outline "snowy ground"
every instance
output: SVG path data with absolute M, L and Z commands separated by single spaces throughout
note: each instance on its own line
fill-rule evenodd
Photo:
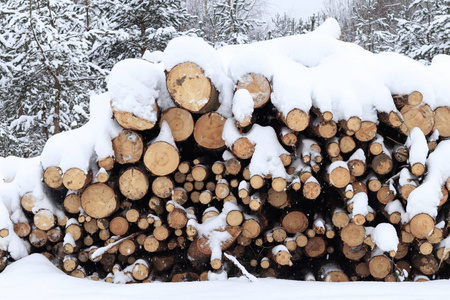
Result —
M 99 300 L 104 299 L 112 300 L 117 299 L 175 299 L 182 296 L 183 300 L 216 299 L 246 299 L 284 299 L 312 299 L 316 300 L 327 299 L 362 299 L 367 300 L 372 299 L 395 300 L 406 299 L 411 300 L 418 299 L 423 300 L 450 299 L 450 280 L 442 280 L 419 283 L 404 282 L 400 283 L 370 282 L 339 283 L 305 282 L 270 279 L 260 279 L 254 283 L 250 283 L 246 278 L 232 279 L 225 281 L 181 283 L 156 283 L 125 285 L 118 285 L 75 278 L 66 275 L 55 267 L 44 257 L 38 254 L 33 254 L 7 267 L 4 272 L 0 274 L 0 299 L 4 300 L 11 299 L 44 299 L 48 300 L 93 299 Z

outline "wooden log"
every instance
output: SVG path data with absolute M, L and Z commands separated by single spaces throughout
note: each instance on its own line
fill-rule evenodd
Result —
M 239 137 L 234 143 L 231 148 L 232 153 L 237 157 L 241 159 L 250 159 L 252 156 L 255 150 L 255 148 L 252 142 L 246 137 Z
M 438 130 L 439 134 L 439 136 L 444 138 L 449 137 L 450 137 L 450 107 L 446 106 L 442 106 L 437 108 L 434 111 L 434 117 L 435 123 L 433 128 L 433 132 L 434 130 Z
M 285 266 L 287 265 L 292 266 L 291 255 L 288 250 L 284 245 L 279 245 L 272 248 L 272 249 L 269 253 L 269 257 L 271 257 L 275 262 L 281 266 Z
M 342 162 L 337 161 L 330 164 L 327 170 L 326 175 L 327 182 L 331 185 L 337 188 L 343 188 L 347 186 L 350 181 L 350 173 L 348 168 L 346 164 Z
M 115 158 L 110 156 L 103 158 L 98 160 L 97 163 L 98 166 L 101 170 L 102 168 L 106 171 L 109 171 L 113 169 L 115 161 Z
M 217 109 L 219 105 L 218 98 L 218 93 L 216 89 L 209 78 L 206 77 L 201 67 L 191 62 L 186 62 L 177 65 L 168 72 L 166 79 L 166 84 L 170 95 L 177 105 L 193 113 L 206 113 Z
M 169 213 L 167 217 L 168 226 L 174 229 L 181 229 L 185 227 L 187 223 L 188 219 L 187 216 L 186 211 L 180 208 L 175 208 L 174 210 Z
M 28 212 L 33 212 L 33 209 L 37 200 L 35 196 L 34 196 L 32 192 L 26 192 L 21 198 L 21 205 L 24 210 Z
M 223 129 L 226 119 L 219 114 L 214 112 L 215 113 L 208 113 L 201 116 L 196 122 L 194 128 L 194 138 L 198 145 L 204 148 L 213 150 L 215 149 L 219 149 L 225 146 L 225 142 L 222 138 Z
M 61 189 L 63 186 L 63 174 L 62 170 L 58 167 L 57 166 L 53 166 L 45 169 L 43 176 L 43 179 L 46 184 L 51 188 L 56 189 Z
M 127 169 L 120 175 L 119 180 L 119 187 L 120 191 L 127 199 L 134 200 L 138 200 L 143 198 L 148 191 L 149 185 L 148 177 L 144 170 L 140 168 L 134 166 Z
M 116 162 L 120 164 L 135 163 L 139 161 L 142 155 L 144 147 L 143 140 L 140 134 L 130 130 L 123 130 L 117 137 L 113 139 L 112 144 L 114 150 L 114 154 Z
M 153 232 L 152 232 L 154 237 L 159 241 L 163 241 L 167 239 L 169 236 L 170 232 L 166 225 L 162 225 L 162 226 L 154 228 Z
M 354 261 L 359 261 L 367 254 L 368 250 L 368 249 L 367 245 L 363 244 L 358 246 L 352 247 L 344 243 L 342 246 L 342 252 L 347 259 Z
M 381 253 L 377 251 L 374 253 L 373 251 L 369 260 L 368 265 L 370 273 L 375 279 L 383 279 L 391 272 L 392 268 L 392 264 L 390 259 Z
M 340 154 L 340 146 L 339 139 L 335 138 L 333 138 L 329 140 L 326 145 L 326 149 L 327 153 L 330 158 L 335 158 L 339 156 Z
M 433 275 L 437 273 L 439 269 L 439 264 L 436 258 L 432 254 L 428 255 L 423 255 L 417 254 L 413 256 L 412 261 L 413 266 L 419 271 L 425 275 Z
M 31 232 L 31 227 L 29 223 L 27 222 L 19 222 L 14 224 L 14 231 L 19 237 L 24 238 L 28 236 Z
M 34 225 L 39 229 L 45 231 L 49 230 L 54 227 L 55 223 L 56 223 L 56 219 L 52 212 L 46 209 L 41 209 L 34 215 L 33 220 Z
M 283 145 L 290 147 L 296 147 L 298 140 L 297 136 L 295 132 L 283 126 L 280 132 L 280 138 Z
M 344 153 L 345 154 L 349 153 L 355 149 L 356 145 L 356 144 L 352 136 L 344 135 L 346 136 L 342 136 L 339 140 L 339 146 L 340 152 Z
M 395 197 L 395 191 L 392 191 L 389 185 L 383 185 L 377 192 L 377 200 L 381 203 L 385 205 L 391 201 L 393 201 Z
M 400 130 L 404 135 L 408 136 L 411 130 L 415 127 L 420 128 L 425 136 L 429 134 L 433 128 L 435 123 L 434 113 L 432 109 L 426 104 L 422 104 L 417 106 L 409 105 L 405 105 L 400 111 L 403 117 L 404 123 L 400 126 Z
M 47 243 L 48 237 L 45 231 L 36 228 L 32 230 L 28 237 L 28 239 L 31 245 L 37 248 L 41 248 L 42 247 Z
M 230 193 L 230 189 L 229 184 L 225 179 L 222 179 L 218 181 L 215 188 L 215 194 L 217 198 L 221 200 L 227 197 Z
M 281 119 L 286 125 L 291 130 L 299 132 L 304 130 L 308 127 L 309 123 L 309 114 L 299 109 L 294 109 L 289 112 L 288 112 L 286 116 L 282 115 L 281 114 Z
M 342 241 L 346 244 L 351 247 L 355 247 L 360 245 L 363 244 L 365 236 L 365 230 L 364 226 L 360 225 L 357 225 L 353 223 L 349 223 L 343 228 L 342 229 L 340 234 Z
M 83 223 L 83 227 L 85 231 L 85 232 L 92 235 L 96 233 L 99 229 L 97 225 L 97 221 L 94 219 L 92 219 L 88 221 Z
M 165 176 L 162 176 L 155 178 L 153 182 L 151 188 L 152 191 L 157 197 L 162 198 L 167 198 L 171 197 L 173 189 L 174 189 L 174 184 L 172 180 L 169 177 Z
M 247 89 L 250 93 L 252 97 L 254 104 L 255 109 L 262 107 L 269 101 L 271 93 L 271 88 L 270 83 L 268 79 L 262 75 L 254 73 L 247 73 L 240 78 L 236 86 L 236 90 L 243 89 Z
M 375 156 L 372 160 L 371 165 L 372 168 L 375 173 L 381 175 L 385 175 L 392 171 L 393 167 L 393 162 L 391 156 L 383 152 L 379 155 Z
M 127 233 L 129 229 L 129 225 L 128 221 L 123 217 L 119 216 L 114 218 L 110 221 L 109 228 L 109 230 L 115 235 L 121 236 L 126 234 Z
M 349 222 L 349 218 L 347 214 L 342 208 L 337 207 L 333 209 L 332 214 L 332 222 L 334 226 L 338 228 L 342 228 L 346 226 Z
M 423 213 L 415 216 L 411 219 L 410 224 L 409 222 L 411 232 L 415 237 L 420 239 L 425 238 L 434 230 L 435 224 L 435 220 L 430 216 L 427 214 Z
M 317 199 L 319 196 L 321 192 L 321 189 L 320 184 L 314 176 L 312 176 L 304 183 L 303 188 L 303 195 L 306 199 L 313 200 Z
M 403 121 L 401 115 L 398 111 L 394 110 L 396 111 L 390 111 L 389 113 L 385 112 L 379 112 L 378 115 L 379 120 L 384 123 L 394 128 L 399 128 L 403 123 Z
M 319 276 L 323 281 L 328 282 L 348 282 L 349 280 L 348 276 L 347 276 L 337 264 L 333 263 L 328 263 L 322 265 L 318 272 Z
M 396 106 L 399 109 L 403 108 L 406 105 L 416 106 L 421 104 L 423 99 L 423 95 L 419 91 L 415 91 L 410 94 L 405 94 L 393 95 L 393 99 Z
M 309 239 L 305 247 L 304 248 L 304 252 L 307 256 L 311 258 L 315 258 L 323 256 L 326 252 L 326 243 L 323 237 L 321 236 L 316 236 Z
M 90 216 L 94 218 L 104 218 L 109 217 L 112 213 L 118 209 L 118 204 L 117 197 L 113 189 L 107 185 L 102 183 L 94 183 L 86 188 L 83 192 L 81 196 L 81 205 L 84 211 Z
M 165 141 L 160 140 L 152 143 L 145 148 L 143 159 L 144 164 L 148 171 L 155 175 L 160 176 L 164 176 L 173 173 L 178 167 L 180 160 L 180 155 L 177 148 L 173 145 Z
M 374 122 L 368 121 L 363 121 L 359 130 L 355 132 L 355 138 L 359 141 L 363 142 L 367 142 L 375 138 L 375 137 L 377 133 L 377 126 Z
M 362 123 L 360 118 L 356 116 L 352 116 L 347 120 L 340 120 L 339 124 L 343 130 L 344 130 L 348 133 L 346 134 L 353 134 L 358 131 L 361 127 L 361 123 Z
M 194 122 L 191 113 L 185 109 L 173 107 L 168 109 L 162 114 L 160 122 L 160 128 L 163 121 L 166 121 L 168 124 L 175 142 L 179 142 L 187 140 L 191 136 L 193 132 L 194 126 Z
M 271 187 L 268 191 L 267 198 L 269 203 L 273 206 L 279 209 L 283 209 L 290 206 L 291 200 L 287 192 L 285 191 L 278 192 L 276 191 L 272 188 Z
M 236 158 L 229 158 L 231 159 L 227 159 L 225 165 L 227 174 L 232 175 L 237 175 L 241 171 L 242 165 L 241 167 L 241 162 Z
M 335 122 L 331 120 L 329 121 L 321 121 L 320 118 L 316 118 L 312 123 L 312 128 L 316 136 L 326 139 L 330 139 L 334 137 L 336 135 L 337 131 L 337 126 Z
M 282 218 L 282 226 L 288 233 L 292 234 L 304 232 L 308 227 L 308 219 L 305 214 L 299 211 L 291 211 Z
M 89 171 L 86 172 L 78 168 L 70 168 L 64 173 L 63 178 L 63 183 L 66 188 L 70 190 L 76 191 L 82 189 L 90 183 L 92 179 L 92 173 L 93 172 Z
M 141 131 L 146 130 L 152 129 L 154 127 L 155 123 L 145 119 L 138 117 L 132 113 L 124 111 L 119 111 L 114 108 L 113 101 L 111 101 L 111 106 L 113 113 L 114 117 L 119 124 L 121 126 L 126 129 Z M 157 114 L 159 110 L 156 101 L 153 106 L 153 109 Z
M 210 169 L 208 166 L 200 164 L 198 164 L 194 166 L 191 171 L 192 176 L 195 181 L 203 181 L 207 179 L 210 174 Z
M 254 218 L 248 218 L 243 222 L 242 227 L 242 235 L 248 238 L 253 239 L 257 237 L 258 237 L 262 230 L 262 227 L 258 219 Z

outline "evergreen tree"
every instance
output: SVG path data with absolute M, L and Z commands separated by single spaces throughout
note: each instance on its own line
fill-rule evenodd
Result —
M 6 67 L 5 77 L 2 81 L 3 92 L 0 96 L 0 100 L 3 104 L 2 112 L 3 118 L 2 122 L 3 130 L 11 143 L 2 144 L 1 155 L 13 154 L 19 156 L 38 155 L 46 141 L 53 134 L 76 127 L 86 122 L 89 92 L 97 90 L 97 79 L 103 80 L 105 72 L 90 62 L 86 54 L 90 46 L 84 37 L 84 23 L 79 12 L 79 6 L 68 0 L 55 1 L 37 0 L 8 0 L 0 6 L 0 17 L 2 24 L 3 37 L 0 54 L 0 61 L 10 62 Z M 7 146 L 14 143 L 15 147 Z
M 93 59 L 102 67 L 110 69 L 118 61 L 128 58 L 133 58 L 142 57 L 146 50 L 152 51 L 159 50 L 164 50 L 168 42 L 175 37 L 184 34 L 191 33 L 185 29 L 187 25 L 193 23 L 193 18 L 182 6 L 181 0 L 151 0 L 147 1 L 135 0 L 92 0 L 84 6 L 89 13 L 87 24 L 89 24 L 89 33 L 95 36 L 96 43 L 94 44 L 95 50 L 92 54 Z
M 297 19 L 290 17 L 286 13 L 282 16 L 278 14 L 272 20 L 274 27 L 268 33 L 266 37 L 268 39 L 299 34 L 302 34 L 313 31 L 325 20 L 325 16 L 323 14 L 319 15 L 312 15 L 305 21 L 302 19 Z

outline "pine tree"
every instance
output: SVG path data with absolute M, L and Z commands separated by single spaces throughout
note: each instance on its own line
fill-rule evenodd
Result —
M 135 0 L 92 0 L 84 4 L 89 16 L 87 22 L 89 25 L 89 33 L 97 41 L 94 45 L 95 50 L 92 54 L 93 59 L 102 67 L 109 69 L 118 61 L 128 58 L 136 58 L 141 57 L 147 51 L 164 50 L 168 42 L 175 37 L 180 35 L 189 33 L 185 26 L 193 22 L 193 17 L 183 8 L 180 0 L 151 0 L 147 1 Z
M 0 99 L 4 105 L 2 110 L 3 118 L 2 127 L 12 143 L 19 143 L 14 147 L 7 148 L 2 144 L 1 155 L 13 154 L 20 156 L 37 155 L 50 135 L 82 125 L 86 121 L 89 93 L 97 89 L 97 79 L 104 79 L 105 72 L 89 61 L 87 54 L 90 45 L 84 37 L 84 23 L 79 14 L 79 6 L 68 0 L 55 1 L 31 0 L 9 0 L 1 6 L 0 12 L 4 31 L 0 61 L 10 61 L 2 84 L 5 88 Z

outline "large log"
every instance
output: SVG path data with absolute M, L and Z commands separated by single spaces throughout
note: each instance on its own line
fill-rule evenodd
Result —
M 90 216 L 94 218 L 104 218 L 109 217 L 112 213 L 118 209 L 118 204 L 117 197 L 113 189 L 107 185 L 102 183 L 96 183 L 87 187 L 83 192 L 81 196 L 81 205 L 84 211 Z
M 121 174 L 119 178 L 119 187 L 120 191 L 127 199 L 134 200 L 138 200 L 144 197 L 147 192 L 149 188 L 149 183 L 147 174 L 141 168 L 135 167 L 130 167 Z
M 210 79 L 206 77 L 203 70 L 197 64 L 190 62 L 186 62 L 177 65 L 170 70 L 167 75 L 166 82 L 167 88 L 172 98 L 178 105 L 191 112 L 196 113 L 204 113 L 212 111 L 218 108 L 219 104 L 217 91 Z
M 269 101 L 271 93 L 271 88 L 269 80 L 262 75 L 253 73 L 249 73 L 242 76 L 239 80 L 236 85 L 236 90 L 241 89 L 247 89 L 250 93 L 252 97 L 254 104 L 254 109 L 259 108 L 265 105 Z
M 194 129 L 194 122 L 191 114 L 189 111 L 179 108 L 169 108 L 162 114 L 160 122 L 160 126 L 163 121 L 167 122 L 170 128 L 174 141 L 179 142 L 187 140 L 192 134 Z
M 196 122 L 194 128 L 194 138 L 198 145 L 204 148 L 209 149 L 219 149 L 225 146 L 225 142 L 222 138 L 222 134 L 226 119 L 218 113 L 213 112 L 202 115 Z
M 134 163 L 140 160 L 142 155 L 144 146 L 143 141 L 141 135 L 133 131 L 129 130 L 123 130 L 117 137 L 113 139 L 112 144 L 114 150 L 114 154 L 116 162 L 120 164 Z

